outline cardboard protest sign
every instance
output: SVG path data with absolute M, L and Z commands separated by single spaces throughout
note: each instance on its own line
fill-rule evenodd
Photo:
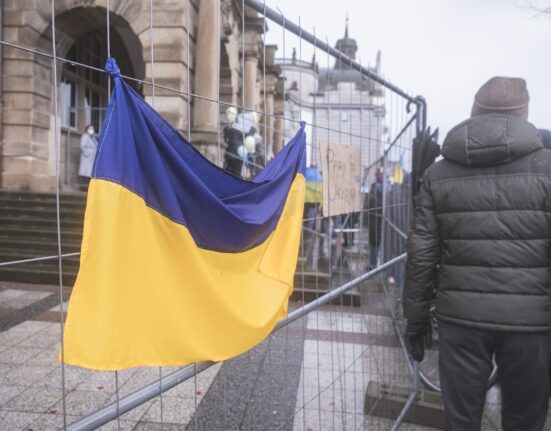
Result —
M 323 180 L 323 215 L 327 217 L 335 215 L 353 212 L 359 212 L 361 208 L 360 189 L 360 173 L 361 153 L 359 148 L 354 146 L 329 143 L 322 142 L 320 146 Z

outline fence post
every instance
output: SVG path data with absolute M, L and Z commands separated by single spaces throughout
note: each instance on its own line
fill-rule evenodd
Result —
M 417 103 L 416 108 L 416 128 L 417 136 L 422 133 L 423 133 L 426 127 L 426 103 L 425 99 L 421 96 L 417 96 L 416 99 Z M 413 363 L 413 373 L 412 377 L 413 381 L 413 394 L 417 395 L 420 391 L 420 371 L 419 362 L 415 361 Z
M 426 124 L 427 106 L 425 98 L 421 96 L 415 96 L 416 106 L 416 129 L 417 135 L 423 132 L 426 128 Z
M 383 161 L 383 182 L 382 199 L 381 206 L 382 204 L 381 219 L 380 221 L 381 225 L 381 232 L 380 245 L 378 257 L 377 261 L 377 265 L 379 265 L 386 260 L 386 249 L 385 245 L 386 235 L 386 226 L 387 210 L 386 206 L 388 197 L 387 195 L 388 191 L 388 177 L 387 173 L 388 167 L 388 155 L 390 147 L 384 150 Z

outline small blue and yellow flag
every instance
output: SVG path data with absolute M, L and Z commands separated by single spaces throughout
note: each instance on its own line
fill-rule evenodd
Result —
M 316 166 L 311 166 L 306 168 L 304 176 L 305 176 L 306 183 L 305 202 L 313 204 L 323 204 L 323 186 L 322 173 Z
M 305 189 L 305 134 L 303 125 L 294 137 L 254 180 L 246 181 L 227 173 L 206 159 L 121 79 L 115 61 L 109 58 L 106 68 L 114 78 L 115 85 L 104 124 L 88 193 L 79 273 L 70 299 L 64 337 L 64 358 L 66 363 L 96 370 L 117 370 L 139 366 L 179 366 L 202 360 L 220 361 L 242 353 L 263 340 L 273 329 L 277 321 L 286 315 L 298 254 Z

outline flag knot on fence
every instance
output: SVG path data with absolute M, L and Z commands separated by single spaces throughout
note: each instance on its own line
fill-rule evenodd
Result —
M 109 57 L 106 61 L 104 69 L 105 71 L 106 72 L 114 78 L 120 77 L 120 70 L 114 58 Z

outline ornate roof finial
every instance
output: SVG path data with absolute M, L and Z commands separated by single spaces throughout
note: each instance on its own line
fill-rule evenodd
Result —
M 337 40 L 336 45 L 336 49 L 344 53 L 344 54 L 354 60 L 357 49 L 357 45 L 356 40 L 349 37 L 349 16 L 347 12 L 346 16 L 345 27 L 345 31 L 344 38 Z M 337 68 L 341 66 L 339 61 L 337 58 L 335 65 Z
M 346 16 L 345 32 L 344 39 L 348 39 L 349 37 L 348 29 L 349 19 L 349 15 L 347 11 Z

